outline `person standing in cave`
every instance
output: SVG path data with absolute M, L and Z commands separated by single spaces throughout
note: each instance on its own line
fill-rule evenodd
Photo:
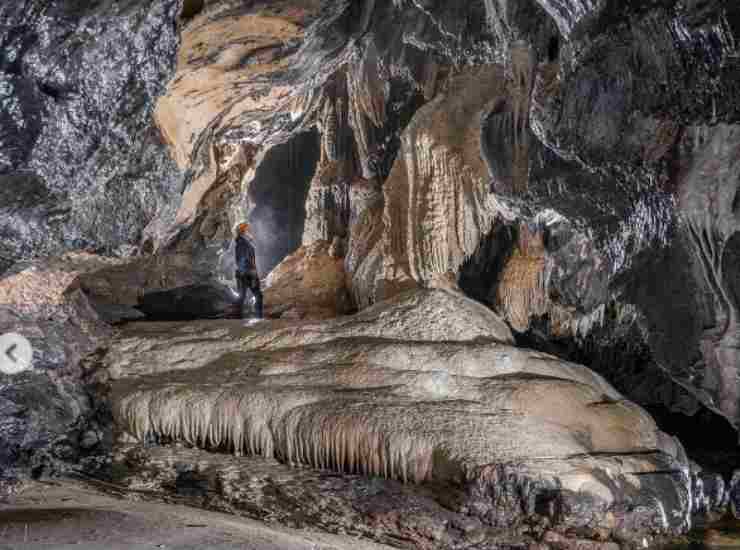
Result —
M 257 318 L 261 319 L 263 316 L 263 298 L 260 286 L 260 281 L 257 268 L 256 257 L 256 248 L 254 242 L 254 238 L 250 231 L 250 225 L 247 223 L 240 223 L 237 228 L 235 243 L 235 250 L 236 270 L 235 275 L 238 291 L 238 303 L 240 317 L 246 297 L 246 290 L 249 289 L 255 298 L 255 313 Z

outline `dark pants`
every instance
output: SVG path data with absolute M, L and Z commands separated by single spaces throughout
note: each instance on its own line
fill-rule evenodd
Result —
M 246 290 L 249 289 L 255 298 L 255 313 L 258 318 L 262 318 L 263 314 L 263 297 L 260 288 L 260 280 L 258 275 L 255 271 L 243 272 L 237 271 L 235 274 L 237 284 L 240 310 L 243 305 L 246 298 Z

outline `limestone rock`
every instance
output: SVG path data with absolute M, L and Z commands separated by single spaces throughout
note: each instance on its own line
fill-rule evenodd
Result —
M 137 306 L 145 293 L 169 290 L 205 282 L 211 277 L 211 272 L 194 264 L 192 257 L 185 254 L 170 254 L 161 256 L 155 255 L 140 256 L 124 261 L 110 262 L 95 271 L 85 271 L 79 274 L 79 286 L 86 294 L 98 303 L 114 306 L 118 305 Z
M 155 323 L 127 328 L 106 359 L 113 410 L 118 429 L 142 441 L 153 437 L 213 450 L 222 449 L 330 470 L 424 483 L 449 483 L 467 494 L 459 509 L 492 528 L 503 528 L 540 514 L 535 503 L 549 498 L 557 510 L 549 516 L 554 525 L 582 530 L 591 538 L 604 531 L 617 540 L 681 532 L 688 526 L 689 496 L 688 466 L 680 443 L 660 431 L 644 410 L 626 400 L 599 376 L 580 366 L 564 363 L 550 356 L 511 347 L 510 335 L 493 313 L 457 293 L 442 290 L 410 291 L 366 309 L 356 315 L 322 322 L 287 324 L 278 321 L 246 326 L 226 320 L 204 333 L 202 324 L 170 325 Z M 495 504 L 501 481 L 511 474 L 540 488 L 530 504 L 507 508 Z
M 518 341 L 598 369 L 624 395 L 646 406 L 665 429 L 701 446 L 706 424 L 716 428 L 723 445 L 737 453 L 740 247 L 737 180 L 740 173 L 740 9 L 737 2 L 714 0 L 649 2 L 476 0 L 471 2 L 308 0 L 249 2 L 231 0 L 58 2 L 21 0 L 0 3 L 0 256 L 2 325 L 30 331 L 43 368 L 38 378 L 20 379 L 17 393 L 3 385 L 3 435 L 16 446 L 3 449 L 4 465 L 38 448 L 38 464 L 69 453 L 69 426 L 86 415 L 78 368 L 80 358 L 106 342 L 111 330 L 99 320 L 122 321 L 146 294 L 176 310 L 184 300 L 192 316 L 209 311 L 200 296 L 221 304 L 233 275 L 232 227 L 244 218 L 260 219 L 262 276 L 302 242 L 341 237 L 329 257 L 344 257 L 345 280 L 359 315 L 324 323 L 273 321 L 250 327 L 229 321 L 127 326 L 107 357 L 113 379 L 131 373 L 160 376 L 176 364 L 181 373 L 216 364 L 209 380 L 220 385 L 222 355 L 263 367 L 290 346 L 296 363 L 313 356 L 317 370 L 343 356 L 362 381 L 383 380 L 388 373 L 362 367 L 364 359 L 415 366 L 396 390 L 371 388 L 383 397 L 412 388 L 412 397 L 450 390 L 436 372 L 464 378 L 481 370 L 474 357 L 458 367 L 437 363 L 434 352 L 460 357 L 436 341 L 450 338 L 466 349 L 476 337 L 500 342 Z M 661 531 L 681 506 L 643 496 L 682 468 L 669 459 L 655 471 L 613 486 L 629 506 L 609 509 L 609 524 L 587 534 L 615 540 L 648 530 L 643 519 Z M 573 407 L 612 392 L 571 366 L 566 382 L 543 379 L 557 364 L 517 351 L 544 369 L 506 369 L 515 389 L 532 376 L 530 389 L 572 398 Z M 522 468 L 489 470 L 475 503 L 488 526 L 498 522 L 492 499 L 520 510 L 528 496 Z M 576 495 L 542 504 L 571 529 L 580 538 L 590 509 Z M 716 506 L 721 484 L 706 472 L 700 502 Z M 110 259 L 67 257 L 26 266 L 18 261 L 58 257 L 67 250 L 91 250 Z M 569 433 L 571 447 L 598 448 L 589 428 Z M 596 455 L 598 482 L 612 487 L 608 472 L 624 472 Z M 324 398 L 313 377 L 291 363 L 299 381 Z M 497 310 L 495 314 L 460 297 L 458 287 Z M 497 374 L 483 395 L 506 393 Z M 358 351 L 348 355 L 333 340 L 346 338 Z M 629 406 L 625 417 L 639 426 L 642 413 Z M 419 374 L 415 356 L 436 368 Z M 441 529 L 429 520 L 429 541 Z M 386 526 L 404 520 L 381 514 Z M 339 289 L 338 264 L 329 279 Z M 508 359 L 483 354 L 496 365 Z M 588 408 L 583 419 L 602 416 Z M 565 544 L 550 534 L 551 546 Z
M 384 204 L 382 235 L 375 245 L 379 250 L 367 255 L 365 261 L 375 262 L 375 253 L 381 256 L 379 268 L 368 273 L 371 281 L 355 281 L 353 290 L 358 296 L 360 304 L 387 297 L 410 285 L 423 285 L 436 275 L 449 271 L 456 272 L 465 259 L 474 253 L 483 236 L 489 232 L 498 211 L 496 198 L 488 192 L 489 172 L 481 153 L 481 122 L 499 98 L 506 95 L 506 80 L 499 68 L 492 66 L 468 71 L 451 79 L 444 91 L 417 112 L 402 136 L 400 153 L 383 188 Z M 362 265 L 358 265 L 355 271 L 362 271 Z
M 195 217 L 210 199 L 207 195 L 229 193 L 233 196 L 240 196 L 241 177 L 255 168 L 255 148 L 234 147 L 214 140 L 213 135 L 246 118 L 260 118 L 263 113 L 269 118 L 272 111 L 290 109 L 292 86 L 287 82 L 275 82 L 272 77 L 288 69 L 287 60 L 303 34 L 303 26 L 317 8 L 316 1 L 282 2 L 262 8 L 246 7 L 237 2 L 220 2 L 212 4 L 183 25 L 175 75 L 166 92 L 158 101 L 155 116 L 158 126 L 164 135 L 179 166 L 183 167 L 194 166 L 197 170 L 182 196 L 175 220 L 176 226 L 188 227 L 195 221 Z M 239 171 L 234 182 L 229 174 L 233 169 Z M 261 123 L 255 121 L 258 131 Z M 232 154 L 223 154 L 228 148 Z
M 369 337 L 400 341 L 405 339 L 424 341 L 468 341 L 480 338 L 512 343 L 511 331 L 493 312 L 461 294 L 436 290 L 425 290 L 406 293 L 354 315 L 322 321 L 269 320 L 253 325 L 235 321 L 201 321 L 181 326 L 158 322 L 134 323 L 123 328 L 119 338 L 111 344 L 105 360 L 108 375 L 117 378 L 129 373 L 140 375 L 154 373 L 169 369 L 175 362 L 179 369 L 190 369 L 202 367 L 228 351 L 262 350 L 326 343 L 339 338 Z M 193 331 L 199 334 L 197 341 L 192 340 Z
M 307 245 L 319 240 L 332 241 L 335 236 L 345 238 L 349 227 L 350 205 L 350 182 L 339 174 L 338 163 L 330 163 L 326 162 L 318 166 L 311 182 L 306 202 L 306 218 L 303 236 L 303 244 Z
M 266 278 L 264 291 L 265 299 L 264 303 L 266 317 L 303 319 L 307 318 L 317 319 L 338 317 L 351 311 L 351 304 L 345 282 L 344 260 L 342 256 L 332 255 L 333 244 L 325 241 L 317 241 L 311 244 L 303 246 L 283 260 Z

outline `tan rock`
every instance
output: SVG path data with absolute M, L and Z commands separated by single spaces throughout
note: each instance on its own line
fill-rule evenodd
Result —
M 274 317 L 298 319 L 321 319 L 337 317 L 351 311 L 351 304 L 345 283 L 344 258 L 332 253 L 337 247 L 326 241 L 317 241 L 309 245 L 303 246 L 283 260 L 268 276 L 265 282 L 265 312 L 268 317 Z
M 18 273 L 0 279 L 0 305 L 8 306 L 21 314 L 35 316 L 52 315 L 55 310 L 69 302 L 69 295 L 80 287 L 80 279 L 86 275 L 122 265 L 125 261 L 105 258 L 94 254 L 75 252 L 47 261 L 34 262 Z
M 364 260 L 377 264 L 379 255 L 383 261 L 379 270 L 368 270 L 359 265 L 353 272 L 353 294 L 358 295 L 358 303 L 366 304 L 417 285 L 425 285 L 439 274 L 456 271 L 465 259 L 474 253 L 482 237 L 489 232 L 499 210 L 493 194 L 489 193 L 490 178 L 488 169 L 481 155 L 481 122 L 497 100 L 507 94 L 506 81 L 502 68 L 494 66 L 469 70 L 451 78 L 446 89 L 418 111 L 402 135 L 401 147 L 388 179 L 383 188 L 385 198 L 382 235 L 373 251 Z M 352 239 L 356 246 L 364 246 L 356 239 Z
M 455 483 L 473 482 L 483 487 L 498 486 L 501 464 L 515 464 L 523 476 L 553 483 L 570 498 L 602 512 L 638 497 L 655 500 L 671 525 L 684 524 L 689 480 L 679 475 L 686 459 L 675 441 L 658 430 L 650 416 L 589 370 L 540 353 L 512 348 L 509 331 L 491 311 L 453 291 L 426 290 L 405 293 L 370 307 L 355 315 L 322 322 L 264 322 L 246 326 L 236 321 L 171 325 L 156 323 L 128 326 L 105 360 L 112 380 L 113 409 L 118 428 L 140 440 L 153 433 L 207 449 L 217 448 L 274 458 L 286 463 L 419 482 L 435 479 Z M 592 529 L 615 529 L 610 515 L 595 511 Z M 653 483 L 667 469 L 674 473 Z
M 134 323 L 123 328 L 119 339 L 112 343 L 106 361 L 110 375 L 115 378 L 129 374 L 138 376 L 175 368 L 183 370 L 202 367 L 228 352 L 259 351 L 310 345 L 325 345 L 338 339 L 355 338 L 379 338 L 396 342 L 407 339 L 415 342 L 491 340 L 513 343 L 511 332 L 498 316 L 485 307 L 459 293 L 421 290 L 403 294 L 364 310 L 354 315 L 321 321 L 269 320 L 252 325 L 236 321 L 197 321 L 190 323 L 176 324 L 156 322 Z
M 198 152 L 202 166 L 184 193 L 175 220 L 176 226 L 189 224 L 214 185 L 232 167 L 222 163 L 217 151 L 220 146 L 212 136 L 220 129 L 227 128 L 235 120 L 248 114 L 253 124 L 260 125 L 262 116 L 271 116 L 276 112 L 292 110 L 294 87 L 272 83 L 269 76 L 288 67 L 288 58 L 283 52 L 284 43 L 302 37 L 305 20 L 319 6 L 312 0 L 274 2 L 264 8 L 233 14 L 233 5 L 227 2 L 214 4 L 188 21 L 182 30 L 176 73 L 166 92 L 159 100 L 154 114 L 156 122 L 170 147 L 173 156 L 181 168 L 192 168 L 194 164 L 193 153 Z M 256 155 L 252 153 L 241 160 L 244 164 L 239 171 L 244 175 L 248 174 Z
M 381 295 L 376 289 L 375 274 L 379 272 L 382 266 L 382 249 L 380 242 L 384 229 L 382 216 L 383 212 L 382 202 L 374 204 L 361 212 L 352 226 L 345 263 L 347 271 L 348 285 L 351 291 L 353 300 L 358 308 L 365 308 Z
M 499 282 L 496 288 L 496 301 L 497 309 L 510 323 L 515 330 L 522 332 L 528 328 L 532 318 L 550 311 L 553 307 L 549 299 L 546 284 L 545 268 L 546 264 L 545 251 L 542 233 L 530 231 L 526 226 L 522 225 L 517 243 L 511 255 L 504 266 Z
M 232 354 L 201 369 L 165 373 L 158 378 L 130 378 L 115 385 L 114 407 L 120 427 L 140 439 L 149 431 L 205 447 L 227 445 L 238 451 L 279 457 L 320 467 L 349 464 L 351 470 L 420 481 L 434 476 L 434 449 L 447 457 L 437 468 L 447 473 L 451 463 L 457 465 L 457 476 L 465 477 L 475 469 L 494 462 L 523 461 L 539 471 L 555 472 L 572 491 L 587 491 L 608 501 L 616 498 L 611 489 L 591 473 L 598 466 L 599 458 L 568 464 L 568 457 L 594 453 L 637 454 L 623 457 L 624 471 L 639 472 L 649 467 L 638 456 L 640 452 L 657 448 L 661 442 L 654 421 L 638 407 L 624 400 L 603 381 L 579 371 L 550 358 L 534 372 L 530 364 L 537 356 L 520 355 L 515 367 L 505 358 L 511 351 L 498 348 L 499 361 L 488 363 L 468 360 L 466 370 L 459 370 L 456 361 L 412 361 L 415 345 L 390 346 L 384 361 L 368 361 L 356 356 L 349 364 L 326 352 L 304 368 L 274 347 L 280 340 L 274 337 L 261 353 L 282 362 L 258 363 Z M 290 349 L 304 340 L 300 336 L 282 344 Z M 357 318 L 353 323 L 355 331 L 365 329 Z M 247 335 L 240 347 L 254 343 Z M 397 307 L 386 312 L 391 316 L 399 314 Z M 481 358 L 491 352 L 479 347 Z M 203 338 L 197 333 L 191 333 L 190 340 Z
M 342 166 L 336 162 L 326 162 L 318 166 L 311 182 L 306 200 L 305 209 L 306 214 L 302 241 L 305 246 L 317 241 L 330 241 L 336 236 L 345 237 L 348 223 L 350 199 L 350 184 L 342 174 Z
M 159 100 L 155 114 L 156 121 L 167 140 L 180 167 L 186 169 L 198 136 L 218 117 L 226 112 L 233 116 L 247 110 L 263 109 L 271 104 L 270 100 L 250 98 L 248 94 L 234 93 L 234 88 L 249 83 L 253 77 L 277 70 L 281 63 L 273 64 L 275 57 L 274 52 L 283 41 L 300 36 L 301 30 L 292 19 L 250 14 L 245 14 L 234 17 L 219 17 L 214 9 L 198 15 L 182 29 L 175 76 L 166 93 Z M 277 87 L 271 96 L 273 104 L 288 91 Z

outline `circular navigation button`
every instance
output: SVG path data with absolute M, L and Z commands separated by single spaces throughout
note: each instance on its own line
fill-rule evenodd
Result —
M 12 332 L 0 335 L 0 372 L 7 374 L 17 374 L 31 367 L 33 354 L 32 348 L 30 342 L 23 335 Z

